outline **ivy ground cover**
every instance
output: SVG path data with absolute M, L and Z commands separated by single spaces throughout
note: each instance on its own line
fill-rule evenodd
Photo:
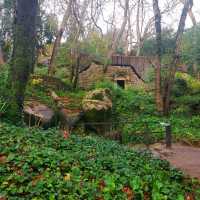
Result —
M 77 200 L 81 199 L 108 200 L 116 199 L 121 200 L 126 199 L 143 200 L 184 200 L 187 194 L 196 195 L 196 199 L 200 199 L 198 196 L 198 186 L 193 180 L 185 180 L 182 173 L 170 167 L 168 163 L 154 158 L 147 152 L 136 152 L 120 145 L 115 142 L 89 136 L 81 137 L 73 135 L 66 140 L 61 133 L 53 129 L 46 131 L 41 130 L 16 127 L 9 124 L 0 123 L 0 199 L 14 199 L 51 200 L 58 199 Z

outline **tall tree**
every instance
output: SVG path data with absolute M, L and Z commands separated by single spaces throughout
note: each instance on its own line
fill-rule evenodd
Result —
M 184 7 L 182 11 L 181 17 L 179 23 L 178 29 L 176 34 L 175 43 L 175 47 L 173 53 L 173 57 L 172 61 L 170 65 L 170 69 L 168 77 L 165 83 L 164 90 L 163 98 L 164 110 L 164 114 L 167 115 L 169 114 L 170 108 L 170 103 L 171 91 L 173 87 L 175 76 L 176 71 L 179 60 L 180 55 L 180 50 L 182 38 L 185 26 L 185 22 L 187 17 L 188 12 L 192 9 L 193 4 L 193 0 L 185 0 Z
M 129 0 L 125 0 L 125 5 L 123 6 L 124 12 L 123 20 L 119 31 L 115 39 L 114 40 L 113 45 L 112 43 L 113 47 L 112 45 L 112 50 L 116 50 L 117 46 L 118 46 L 123 35 L 128 21 L 128 16 L 129 12 L 128 14 L 129 8 Z
M 13 120 L 21 118 L 21 115 L 23 110 L 23 106 L 26 86 L 29 78 L 30 73 L 33 67 L 35 59 L 36 33 L 36 22 L 38 6 L 38 0 L 16 0 L 15 10 L 14 23 L 14 37 L 13 52 L 11 60 L 10 74 L 9 75 L 8 84 L 10 91 L 10 111 L 13 116 Z
M 76 26 L 73 28 L 75 32 L 73 34 L 72 41 L 73 39 L 71 46 L 72 46 L 72 50 L 74 53 L 76 59 L 76 63 L 73 67 L 72 65 L 72 70 L 71 79 L 73 84 L 73 88 L 76 88 L 78 83 L 79 74 L 80 60 L 80 54 L 79 50 L 80 48 L 79 39 L 81 35 L 84 31 L 84 22 L 86 15 L 88 6 L 89 6 L 90 1 L 88 0 L 84 0 L 82 3 L 81 9 L 80 10 L 80 14 L 78 14 L 77 4 L 76 2 L 74 3 L 73 12 L 74 17 L 76 22 L 74 25 Z
M 108 71 L 107 70 L 107 66 L 108 68 L 109 61 L 112 55 L 116 49 L 118 47 L 123 35 L 125 31 L 126 26 L 127 26 L 129 14 L 129 0 L 125 0 L 124 7 L 122 4 L 121 7 L 123 8 L 124 12 L 123 20 L 120 28 L 119 31 L 115 37 L 113 37 L 110 47 L 109 51 L 108 52 L 106 62 L 104 66 L 104 72 Z
M 72 10 L 72 5 L 73 1 L 71 0 L 69 0 L 68 5 L 68 6 L 64 15 L 63 18 L 61 25 L 56 35 L 56 40 L 55 40 L 52 54 L 48 70 L 48 74 L 51 75 L 53 75 L 55 71 L 54 69 L 55 61 L 58 51 L 58 50 L 60 46 L 61 40 L 67 24 L 69 18 Z
M 197 26 L 197 22 L 194 14 L 192 10 L 192 8 L 190 8 L 188 12 L 190 18 L 193 25 L 194 30 L 193 34 L 192 38 L 193 36 L 193 42 L 192 42 L 193 44 L 191 45 L 196 46 L 196 38 L 198 37 L 197 34 L 198 31 L 196 30 Z M 199 73 L 196 61 L 194 60 L 193 64 L 192 68 L 193 66 L 193 72 L 194 76 L 198 77 L 197 78 L 199 77 Z M 184 0 L 180 0 L 181 3 L 184 4 Z
M 156 79 L 155 84 L 156 94 L 155 92 L 156 100 L 157 110 L 160 112 L 164 111 L 163 110 L 163 106 L 161 92 L 161 58 L 162 44 L 161 31 L 162 33 L 161 24 L 161 15 L 159 7 L 158 0 L 153 0 L 153 7 L 155 20 L 156 38 L 157 53 L 156 54 Z
M 192 22 L 193 26 L 196 26 L 197 22 L 194 14 L 192 10 L 192 8 L 190 8 L 188 12 L 189 15 Z M 184 0 L 180 0 L 181 3 L 184 4 Z

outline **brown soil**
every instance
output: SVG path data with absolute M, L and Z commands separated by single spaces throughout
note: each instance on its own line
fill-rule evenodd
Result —
M 179 169 L 191 177 L 200 179 L 200 148 L 198 148 L 181 144 L 179 143 L 173 144 L 172 149 L 166 149 L 164 144 L 162 144 L 158 143 L 160 144 L 155 144 L 151 146 L 151 149 L 154 155 L 158 156 L 162 159 L 168 160 L 171 164 L 173 166 Z

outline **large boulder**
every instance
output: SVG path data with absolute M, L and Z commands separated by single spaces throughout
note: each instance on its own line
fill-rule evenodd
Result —
M 111 116 L 112 104 L 111 91 L 108 89 L 97 89 L 90 92 L 89 92 L 83 100 L 82 105 L 83 110 L 85 114 L 84 117 L 86 125 L 86 127 L 87 127 L 94 130 L 95 131 L 99 134 L 103 135 L 110 130 L 111 123 Z
M 39 126 L 45 128 L 47 128 L 53 125 L 55 121 L 55 114 L 53 110 L 47 106 L 39 102 L 35 101 L 27 101 L 26 103 L 25 101 L 24 112 L 24 119 L 26 123 L 30 126 Z

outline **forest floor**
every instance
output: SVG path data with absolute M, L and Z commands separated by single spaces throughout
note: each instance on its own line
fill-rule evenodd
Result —
M 199 160 L 200 154 L 200 148 L 190 146 L 179 143 L 174 143 L 171 149 L 166 149 L 164 144 L 158 143 L 159 144 L 155 144 L 150 147 L 154 155 L 159 156 L 159 158 L 169 161 L 171 165 L 179 169 L 191 177 L 200 179 L 200 158 Z
M 73 134 L 68 138 L 64 138 L 62 133 L 56 129 L 43 130 L 39 129 L 23 127 L 17 127 L 11 124 L 3 123 L 0 122 L 0 172 L 2 175 L 0 178 L 0 199 L 98 199 L 125 199 L 155 199 L 182 200 L 190 195 L 194 195 L 196 199 L 200 199 L 199 184 L 184 176 L 181 172 L 170 167 L 169 163 L 153 157 L 148 151 L 136 151 L 119 144 L 113 141 L 98 137 L 90 136 L 80 136 Z

